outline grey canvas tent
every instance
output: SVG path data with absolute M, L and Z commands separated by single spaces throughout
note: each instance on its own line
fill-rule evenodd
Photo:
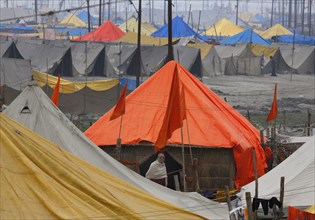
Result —
M 89 43 L 75 42 L 71 43 L 71 50 L 73 69 L 73 74 L 74 76 L 79 75 L 84 75 L 86 74 L 90 76 L 104 76 L 104 69 L 105 51 L 105 47 L 103 44 Z
M 9 58 L 0 58 L 0 79 L 1 85 L 5 85 L 12 88 L 16 90 L 23 90 L 30 81 L 31 81 L 32 77 L 32 71 L 30 61 L 28 60 Z
M 208 219 L 228 219 L 228 210 L 226 206 L 209 200 L 195 192 L 189 193 L 185 193 L 174 191 L 165 187 L 160 186 L 132 171 L 114 159 L 104 152 L 97 146 L 92 143 L 81 131 L 72 124 L 69 120 L 50 100 L 38 86 L 28 86 L 4 112 L 5 114 L 58 145 L 76 156 L 109 173 L 165 201 L 196 213 Z M 24 114 L 20 114 L 23 109 L 27 109 Z
M 221 59 L 221 65 L 225 75 L 232 75 L 236 74 L 249 75 L 259 75 L 260 73 L 260 57 L 253 54 L 253 53 L 248 45 L 244 44 L 240 45 L 232 46 L 215 46 L 215 48 L 217 52 Z
M 12 58 L 23 59 L 23 58 L 17 49 L 15 44 L 14 41 L 9 40 L 7 41 L 0 41 L 0 57 Z
M 213 45 L 210 49 L 210 50 L 207 55 L 206 55 L 202 61 L 203 67 L 205 69 L 205 73 L 209 74 L 207 75 L 203 75 L 209 77 L 217 75 L 220 75 L 224 73 L 222 68 L 221 59 L 217 52 L 215 47 Z
M 315 46 L 297 45 L 295 45 L 294 51 L 292 44 L 279 44 L 281 53 L 284 59 L 288 65 L 296 71 L 296 73 L 303 74 L 314 74 L 315 72 Z
M 21 54 L 23 58 L 31 61 L 32 68 L 43 72 L 47 72 L 51 74 L 57 76 L 60 72 L 61 76 L 72 76 L 72 65 L 71 50 L 69 46 L 57 46 L 51 43 L 47 44 L 43 41 L 27 40 L 23 40 L 19 39 L 15 41 L 17 48 Z

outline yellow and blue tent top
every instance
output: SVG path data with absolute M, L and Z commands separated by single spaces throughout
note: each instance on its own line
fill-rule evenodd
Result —
M 274 36 L 291 35 L 293 35 L 294 34 L 280 24 L 278 23 L 274 25 L 270 28 L 261 33 L 260 35 L 265 38 L 268 39 L 272 38 Z
M 87 26 L 87 24 L 76 16 L 75 14 L 69 14 L 69 15 L 64 18 L 64 19 L 60 21 L 60 25 L 61 24 L 72 26 L 79 27 L 83 27 Z

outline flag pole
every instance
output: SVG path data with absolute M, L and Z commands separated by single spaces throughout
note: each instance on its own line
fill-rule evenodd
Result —
M 181 133 L 182 149 L 182 159 L 183 163 L 182 167 L 183 171 L 183 180 L 184 192 L 187 192 L 186 177 L 185 162 L 185 158 L 184 143 L 183 128 L 182 126 L 181 128 Z
M 122 125 L 123 119 L 123 114 L 121 117 L 120 123 L 119 134 L 117 139 L 116 148 L 116 158 L 119 162 L 121 159 L 121 140 L 120 136 L 121 136 Z

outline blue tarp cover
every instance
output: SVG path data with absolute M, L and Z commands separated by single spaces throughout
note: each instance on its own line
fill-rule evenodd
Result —
M 292 35 L 282 35 L 277 37 L 277 41 L 281 43 L 293 43 L 294 40 L 295 44 L 311 45 L 315 46 L 315 37 L 306 36 L 300 35 L 296 35 L 295 37 Z
M 207 38 L 203 36 L 202 36 L 193 30 L 188 24 L 183 21 L 183 19 L 177 16 L 172 20 L 172 37 L 174 38 L 187 37 L 191 36 L 195 36 L 200 39 L 204 41 L 207 41 Z M 155 32 L 151 34 L 151 36 L 156 37 L 167 38 L 168 36 L 168 24 L 167 24 L 163 26 Z
M 252 31 L 252 29 L 247 29 L 242 32 L 233 36 L 223 39 L 225 40 L 220 41 L 220 44 L 225 45 L 232 45 L 238 43 L 250 43 L 259 44 L 267 46 L 269 46 L 271 43 L 259 35 Z

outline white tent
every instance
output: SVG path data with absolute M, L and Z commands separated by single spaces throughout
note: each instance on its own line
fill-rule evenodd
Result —
M 28 86 L 6 109 L 4 113 L 44 137 L 50 140 L 73 154 L 99 168 L 137 187 L 142 189 L 163 200 L 180 207 L 193 212 L 210 219 L 228 219 L 229 217 L 227 206 L 209 200 L 199 194 L 194 192 L 190 193 L 177 192 L 159 185 L 141 176 L 123 165 L 104 152 L 99 147 L 95 145 L 77 128 L 70 121 L 50 100 L 40 88 L 36 86 Z
M 304 144 L 290 156 L 276 167 L 269 172 L 258 179 L 259 186 L 258 189 L 259 198 L 268 199 L 275 197 L 279 198 L 280 192 L 280 179 L 283 175 L 285 177 L 284 192 L 284 207 L 291 206 L 309 206 L 315 204 L 315 179 L 314 175 L 315 171 L 315 159 L 314 150 L 315 136 L 313 136 L 308 138 L 307 142 Z M 243 186 L 241 191 L 243 203 L 244 205 L 246 203 L 245 198 L 245 192 L 251 192 L 251 195 L 254 195 L 255 191 L 255 182 L 252 182 L 244 186 Z

